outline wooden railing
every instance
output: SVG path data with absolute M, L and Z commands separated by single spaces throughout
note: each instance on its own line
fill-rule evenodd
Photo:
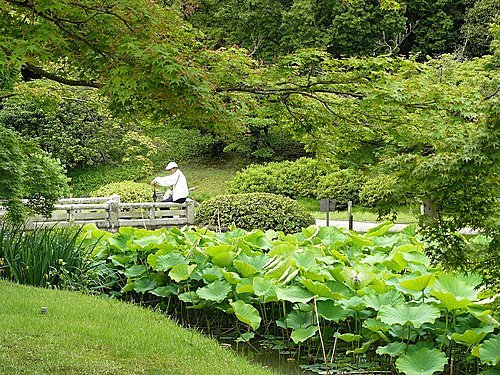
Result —
M 162 227 L 189 225 L 195 224 L 195 201 L 187 199 L 185 203 L 156 202 L 122 203 L 118 194 L 109 197 L 89 198 L 72 198 L 59 200 L 50 216 L 35 215 L 29 218 L 27 225 L 27 229 L 42 227 L 78 225 L 93 223 L 99 228 L 113 231 L 123 226 L 141 227 L 151 229 Z

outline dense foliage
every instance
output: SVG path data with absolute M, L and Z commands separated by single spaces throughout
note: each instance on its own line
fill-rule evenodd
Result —
M 350 200 L 354 204 L 358 204 L 360 200 L 359 195 L 365 181 L 365 177 L 361 171 L 352 169 L 342 169 L 338 171 L 329 173 L 321 178 L 320 179 L 317 190 L 317 194 L 318 198 L 330 198 L 336 201 L 337 208 L 345 208 Z
M 454 52 L 460 49 L 473 56 L 487 54 L 491 33 L 486 25 L 498 14 L 498 2 L 486 0 L 476 1 L 464 1 L 444 0 L 439 2 L 417 1 L 375 1 L 357 0 L 353 1 L 329 0 L 318 1 L 304 0 L 269 0 L 261 2 L 226 0 L 215 3 L 210 0 L 182 2 L 191 6 L 180 8 L 186 18 L 209 35 L 214 48 L 237 45 L 247 49 L 255 56 L 270 61 L 277 56 L 296 51 L 302 48 L 317 48 L 326 49 L 336 56 L 359 56 L 387 54 L 421 54 L 421 59 L 426 56 Z
M 293 198 L 304 197 L 316 197 L 318 184 L 321 176 L 325 175 L 328 168 L 335 168 L 335 166 L 328 167 L 314 159 L 306 158 L 301 158 L 295 161 L 272 162 L 262 165 L 251 165 L 237 174 L 230 183 L 228 187 L 228 193 L 241 193 L 264 192 L 283 195 Z
M 202 324 L 213 333 L 222 333 L 239 321 L 239 340 L 258 342 L 269 347 L 306 345 L 312 353 L 323 353 L 317 360 L 329 367 L 331 352 L 334 360 L 346 354 L 359 364 L 369 361 L 377 369 L 398 371 L 405 374 L 446 372 L 452 374 L 477 373 L 482 369 L 496 366 L 500 361 L 500 325 L 484 306 L 476 287 L 481 280 L 477 277 L 443 272 L 440 268 L 432 267 L 411 230 L 392 235 L 386 234 L 391 225 L 384 224 L 362 235 L 332 227 L 319 228 L 312 226 L 292 235 L 271 231 L 256 230 L 249 232 L 234 228 L 226 233 L 214 233 L 204 229 L 191 228 L 149 231 L 122 227 L 118 233 L 112 235 L 89 226 L 83 233 L 85 243 L 96 244 L 95 256 L 101 275 L 107 278 L 102 290 L 114 296 L 150 303 L 167 311 L 175 318 L 191 324 Z
M 287 197 L 269 193 L 243 193 L 239 194 L 221 195 L 202 202 L 199 206 L 196 213 L 196 222 L 200 225 L 207 225 L 219 227 L 228 227 L 234 225 L 247 230 L 258 229 L 266 230 L 271 229 L 288 233 L 294 232 L 314 223 L 314 218 L 293 200 Z
M 119 159 L 122 155 L 121 146 L 123 137 L 127 130 L 125 124 L 121 123 L 110 115 L 93 90 L 68 88 L 56 83 L 43 81 L 27 84 L 22 93 L 4 100 L 0 112 L 0 125 L 14 130 L 20 134 L 23 138 L 35 141 L 41 149 L 51 154 L 53 158 L 58 159 L 68 169 L 74 169 Z
M 113 195 L 120 195 L 120 202 L 131 202 L 129 203 L 138 202 L 151 202 L 153 198 L 153 189 L 151 185 L 145 183 L 141 183 L 130 181 L 125 180 L 125 181 L 116 182 L 105 185 L 94 191 L 91 194 L 92 197 L 107 197 Z
M 24 140 L 15 132 L 0 125 L 0 199 L 5 201 L 1 204 L 6 206 L 9 211 L 9 217 L 15 221 L 21 220 L 25 212 L 25 205 L 35 212 L 47 215 L 51 210 L 56 201 L 67 193 L 67 178 L 60 163 L 41 150 L 32 142 Z M 27 198 L 27 206 L 22 203 L 22 198 Z

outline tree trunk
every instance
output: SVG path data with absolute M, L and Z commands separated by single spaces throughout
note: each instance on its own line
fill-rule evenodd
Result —
M 428 216 L 429 218 L 433 219 L 437 219 L 437 210 L 436 205 L 433 199 L 431 198 L 427 198 L 424 202 L 424 210 L 423 214 Z

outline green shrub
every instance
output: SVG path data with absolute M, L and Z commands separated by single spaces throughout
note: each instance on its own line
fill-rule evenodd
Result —
M 9 209 L 9 217 L 15 221 L 21 221 L 25 212 L 21 199 L 24 198 L 28 200 L 28 207 L 35 212 L 46 215 L 50 212 L 57 200 L 68 194 L 68 181 L 64 169 L 58 160 L 51 158 L 49 154 L 40 149 L 33 141 L 22 139 L 18 133 L 0 125 L 0 200 L 6 200 L 6 205 Z
M 92 192 L 91 195 L 93 197 L 106 197 L 111 195 L 116 194 L 120 195 L 120 201 L 129 203 L 132 202 L 148 202 L 152 201 L 153 192 L 153 188 L 149 185 L 145 183 L 139 183 L 131 181 L 122 181 L 108 184 Z
M 128 180 L 137 180 L 144 177 L 142 165 L 138 163 L 131 163 L 124 165 L 107 165 L 93 166 L 85 169 L 72 171 L 67 174 L 71 180 L 71 191 L 74 197 L 89 196 L 94 191 L 108 184 Z
M 297 231 L 314 223 L 314 218 L 301 207 L 299 206 L 297 202 L 289 198 L 267 193 L 246 193 L 242 194 L 222 195 L 201 203 L 197 210 L 196 219 L 197 223 L 203 225 L 210 225 L 227 227 L 234 223 L 237 227 L 242 228 L 247 230 L 258 229 L 266 230 L 271 229 L 288 233 L 298 232 Z
M 293 198 L 304 197 L 316 197 L 317 193 L 317 187 L 321 176 L 326 174 L 326 169 L 316 160 L 308 158 L 302 158 L 295 161 L 274 162 L 263 165 L 251 165 L 241 172 L 239 172 L 229 184 L 228 193 L 245 193 L 262 192 L 278 194 Z
M 361 171 L 352 169 L 343 169 L 338 171 L 330 173 L 321 177 L 318 186 L 318 198 L 333 198 L 336 202 L 336 207 L 339 209 L 345 208 L 350 200 L 355 204 L 359 203 L 359 194 L 366 179 Z
M 118 158 L 122 153 L 121 141 L 125 127 L 117 120 L 111 117 L 101 103 L 93 98 L 87 96 L 89 90 L 69 89 L 64 90 L 72 90 L 70 96 L 75 96 L 78 100 L 65 100 L 61 99 L 56 103 L 52 97 L 36 96 L 18 96 L 10 98 L 3 103 L 3 107 L 0 113 L 0 124 L 19 132 L 24 138 L 33 140 L 45 151 L 51 153 L 53 157 L 59 159 L 67 169 L 78 168 L 101 163 Z M 41 84 L 41 91 L 53 89 L 54 85 L 59 89 L 57 84 L 49 83 Z

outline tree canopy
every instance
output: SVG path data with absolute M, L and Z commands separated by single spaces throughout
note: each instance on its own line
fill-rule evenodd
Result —
M 5 97 L 18 93 L 21 79 L 47 78 L 66 85 L 91 87 L 98 90 L 111 109 L 126 116 L 152 115 L 183 119 L 187 123 L 200 128 L 219 130 L 223 133 L 258 134 L 273 126 L 288 130 L 321 159 L 331 158 L 361 169 L 384 181 L 385 198 L 378 201 L 379 212 L 386 215 L 394 205 L 423 199 L 438 210 L 438 217 L 452 219 L 454 226 L 470 225 L 477 226 L 498 212 L 498 131 L 499 63 L 498 26 L 491 28 L 496 35 L 492 42 L 493 55 L 470 61 L 444 56 L 434 59 L 404 58 L 387 55 L 361 57 L 356 55 L 373 55 L 381 36 L 392 34 L 391 41 L 408 28 L 408 22 L 421 23 L 422 15 L 440 6 L 434 15 L 442 20 L 442 25 L 429 24 L 422 36 L 413 31 L 412 47 L 423 53 L 448 51 L 462 25 L 466 6 L 456 14 L 448 1 L 431 4 L 416 2 L 410 3 L 354 1 L 348 3 L 328 1 L 313 4 L 308 1 L 241 3 L 247 12 L 228 22 L 235 10 L 228 0 L 217 10 L 214 2 L 196 3 L 190 8 L 183 2 L 183 13 L 153 1 L 141 0 L 14 1 L 0 2 L 0 51 L 1 93 Z M 211 44 L 182 18 L 197 17 L 196 10 L 203 5 L 220 13 L 230 29 L 233 22 L 240 22 L 225 42 Z M 251 57 L 262 46 L 262 53 L 273 57 L 266 62 Z M 240 39 L 241 28 L 254 22 L 247 39 Z M 393 54 L 403 47 L 403 39 L 392 45 L 386 37 Z M 277 50 L 271 43 L 259 44 L 263 37 L 279 41 Z M 20 137 L 15 133 L 2 130 L 4 139 Z M 207 36 L 225 33 L 220 25 Z M 352 40 L 345 35 L 356 25 Z M 232 42 L 249 48 L 228 47 Z M 436 36 L 430 32 L 432 25 L 436 26 Z M 417 48 L 419 39 L 426 47 Z

